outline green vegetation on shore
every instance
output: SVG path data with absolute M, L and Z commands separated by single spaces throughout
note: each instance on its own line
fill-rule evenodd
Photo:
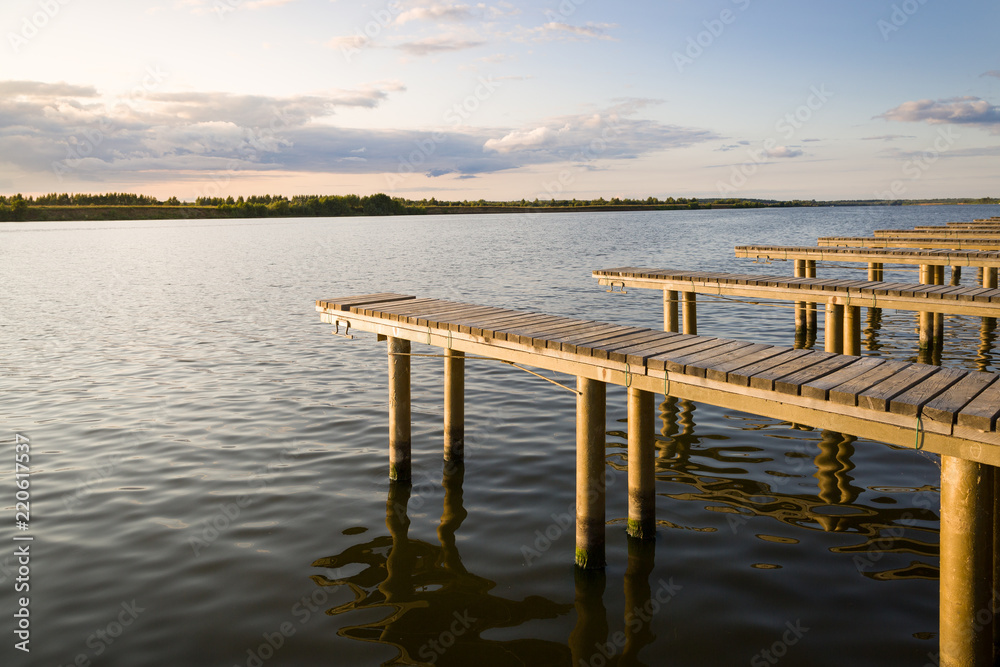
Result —
M 567 211 L 614 211 L 784 207 L 919 205 L 942 204 L 1000 204 L 997 198 L 886 201 L 882 200 L 790 201 L 759 199 L 705 199 L 669 197 L 663 200 L 652 197 L 644 199 L 545 200 L 495 201 L 439 201 L 435 199 L 412 200 L 389 196 L 382 193 L 362 197 L 357 195 L 301 196 L 286 197 L 281 195 L 199 198 L 194 202 L 182 202 L 174 196 L 162 202 L 153 197 L 128 193 L 112 193 L 96 195 L 63 193 L 36 197 L 0 196 L 0 221 L 36 221 L 239 218 L 276 217 L 325 217 L 484 213 L 541 213 Z

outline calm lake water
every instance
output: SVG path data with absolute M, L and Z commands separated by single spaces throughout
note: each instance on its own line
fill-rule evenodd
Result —
M 653 327 L 662 325 L 661 295 L 650 290 L 610 295 L 589 276 L 592 269 L 629 265 L 792 275 L 791 263 L 758 264 L 733 258 L 733 245 L 749 243 L 812 244 L 819 235 L 850 235 L 997 215 L 998 207 L 899 207 L 401 218 L 4 224 L 0 229 L 0 430 L 7 545 L 0 552 L 4 665 L 465 665 L 763 665 L 924 665 L 937 650 L 938 463 L 932 455 L 674 399 L 660 404 L 657 471 L 658 539 L 642 548 L 626 539 L 626 404 L 624 388 L 609 387 L 607 416 L 608 566 L 604 576 L 577 577 L 573 567 L 574 395 L 500 363 L 469 362 L 467 370 L 467 462 L 463 471 L 445 477 L 441 463 L 442 360 L 413 359 L 414 486 L 389 488 L 386 349 L 367 333 L 352 341 L 332 336 L 313 309 L 316 298 L 389 291 Z M 31 656 L 13 650 L 13 438 L 16 432 L 31 438 Z M 698 312 L 701 333 L 791 346 L 793 310 L 704 301 Z M 980 349 L 980 320 L 948 316 L 944 366 L 997 370 L 992 351 Z M 878 330 L 866 332 L 867 353 L 916 360 L 915 313 L 884 311 Z M 820 266 L 820 276 L 860 275 L 858 269 Z M 887 271 L 886 280 L 916 281 L 915 271 Z

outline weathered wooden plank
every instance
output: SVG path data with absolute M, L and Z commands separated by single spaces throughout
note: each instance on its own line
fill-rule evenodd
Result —
M 701 362 L 700 366 L 704 366 L 705 378 L 726 383 L 729 373 L 761 361 L 769 359 L 783 353 L 788 349 L 771 345 L 755 349 L 745 348 L 731 355 L 725 355 L 718 357 L 711 363 Z
M 962 379 L 934 398 L 922 407 L 922 418 L 929 420 L 946 424 L 953 424 L 959 411 L 998 378 L 995 374 L 972 371 L 968 371 Z
M 700 353 L 718 350 L 721 347 L 732 341 L 725 339 L 705 339 L 703 342 L 684 348 L 676 353 L 669 355 L 665 362 L 665 369 L 670 372 L 676 372 L 685 373 L 688 360 L 691 356 Z
M 721 344 L 710 348 L 694 350 L 681 350 L 677 355 L 672 357 L 672 363 L 678 365 L 682 372 L 699 375 L 704 378 L 704 369 L 699 365 L 703 360 L 714 359 L 720 356 L 732 355 L 754 344 L 746 341 L 727 341 L 720 339 Z
M 873 357 L 856 357 L 848 366 L 829 374 L 804 382 L 800 386 L 800 396 L 812 398 L 819 400 L 828 400 L 830 390 L 858 377 L 883 364 L 886 360 Z
M 968 371 L 957 369 L 939 369 L 932 376 L 918 383 L 890 400 L 889 409 L 892 413 L 915 417 L 922 414 L 924 407 L 937 397 L 969 375 Z M 952 419 L 948 419 L 946 423 L 950 424 Z
M 828 400 L 845 405 L 853 406 L 857 405 L 857 395 L 878 383 L 903 371 L 909 365 L 902 362 L 885 361 L 885 363 L 873 368 L 838 386 L 831 388 L 828 393 Z
M 692 355 L 685 360 L 684 374 L 706 378 L 710 369 L 723 366 L 735 359 L 745 357 L 760 352 L 774 349 L 774 347 L 766 344 L 754 343 L 729 350 L 722 351 L 724 348 L 714 348 L 708 351 L 703 355 Z M 720 369 L 719 373 L 724 380 L 726 371 Z
M 881 411 L 888 411 L 891 399 L 907 391 L 917 384 L 926 380 L 938 371 L 937 367 L 921 364 L 911 364 L 878 383 L 859 392 L 856 397 L 856 403 L 858 407 Z
M 374 294 L 318 300 L 316 302 L 318 307 L 330 310 L 347 310 L 352 306 L 363 305 L 367 303 L 386 303 L 394 301 L 403 300 L 415 299 L 416 297 L 409 295 L 405 295 L 393 293 L 378 293 Z
M 774 383 L 774 389 L 778 392 L 795 396 L 799 395 L 802 385 L 818 380 L 844 368 L 858 361 L 859 357 L 839 355 L 831 355 L 830 357 L 822 360 L 815 364 L 811 364 L 799 371 L 793 372 L 776 379 Z
M 811 351 L 811 354 L 801 356 L 755 374 L 750 379 L 750 386 L 759 389 L 773 390 L 776 382 L 786 376 L 799 373 L 824 361 L 828 361 L 843 356 L 821 351 Z
M 745 387 L 750 385 L 751 378 L 768 370 L 774 367 L 799 358 L 805 356 L 814 354 L 814 350 L 800 349 L 795 349 L 789 350 L 787 349 L 781 353 L 772 357 L 757 362 L 748 366 L 742 367 L 728 373 L 727 378 L 728 383 Z
M 997 417 L 1000 412 L 1000 381 L 995 381 L 975 396 L 968 404 L 961 408 L 957 415 L 956 425 L 981 431 L 988 432 L 995 430 Z

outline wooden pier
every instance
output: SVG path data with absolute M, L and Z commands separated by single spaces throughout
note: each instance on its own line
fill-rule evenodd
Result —
M 605 568 L 605 435 L 607 384 L 622 385 L 628 389 L 628 534 L 641 540 L 655 535 L 654 396 L 702 403 L 941 455 L 940 606 L 940 665 L 993 665 L 994 643 L 1000 641 L 996 592 L 1000 583 L 1000 471 L 1000 375 L 860 356 L 860 308 L 913 310 L 921 314 L 921 336 L 939 337 L 943 313 L 997 318 L 1000 301 L 997 279 L 1000 253 L 982 249 L 1000 246 L 1000 237 L 952 230 L 947 234 L 884 230 L 874 239 L 845 239 L 856 248 L 821 241 L 820 247 L 737 246 L 737 257 L 794 261 L 795 274 L 792 278 L 623 267 L 593 272 L 602 285 L 663 290 L 665 331 L 391 293 L 359 295 L 316 301 L 317 312 L 342 335 L 352 330 L 370 331 L 387 343 L 389 378 L 389 475 L 396 483 L 407 484 L 411 478 L 410 361 L 413 356 L 441 357 L 444 369 L 444 460 L 459 465 L 464 459 L 464 369 L 468 362 L 499 361 L 533 373 L 530 368 L 575 376 L 576 412 L 576 563 L 582 570 Z M 826 352 L 698 335 L 696 298 L 698 294 L 795 301 L 797 327 L 816 328 L 816 304 L 825 304 Z M 818 279 L 816 261 L 868 263 L 868 281 Z M 920 284 L 884 282 L 885 264 L 920 266 Z M 961 287 L 960 267 L 980 267 L 982 287 Z M 412 353 L 413 343 L 441 349 L 440 353 Z M 944 266 L 952 266 L 953 285 L 944 285 Z

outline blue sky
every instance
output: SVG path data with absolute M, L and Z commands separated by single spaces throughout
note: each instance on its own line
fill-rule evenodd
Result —
M 131 191 L 189 200 L 204 195 L 387 193 L 419 199 L 515 199 L 643 197 L 907 198 L 996 196 L 1000 145 L 1000 54 L 994 45 L 1000 10 L 996 2 L 934 0 L 810 2 L 739 0 L 632 2 L 577 0 L 477 2 L 298 0 L 4 0 L 0 16 L 0 193 Z

